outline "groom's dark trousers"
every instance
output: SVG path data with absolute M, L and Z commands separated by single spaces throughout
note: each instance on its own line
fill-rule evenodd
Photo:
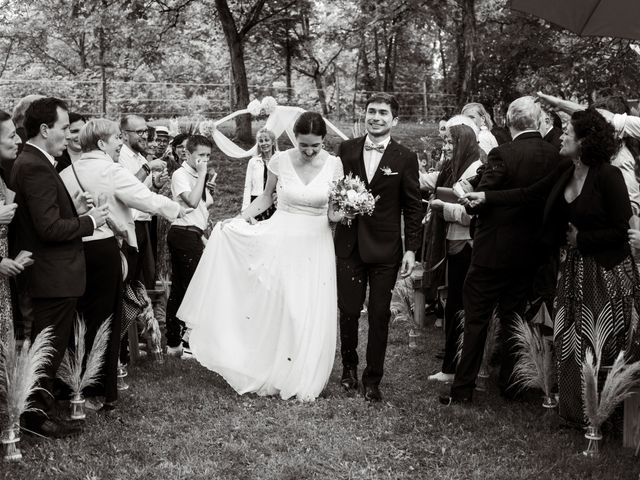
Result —
M 359 318 L 364 301 L 368 282 L 371 292 L 368 304 L 368 321 L 369 325 L 366 355 L 366 367 L 362 378 L 364 384 L 379 384 L 383 374 L 383 369 L 387 343 L 391 295 L 395 284 L 400 263 L 382 264 L 368 264 L 362 261 L 358 249 L 354 249 L 350 257 L 337 259 L 337 272 L 339 299 L 341 343 L 341 352 L 343 364 L 355 366 L 359 364 L 357 352 Z M 349 292 L 349 294 L 340 294 L 340 292 Z

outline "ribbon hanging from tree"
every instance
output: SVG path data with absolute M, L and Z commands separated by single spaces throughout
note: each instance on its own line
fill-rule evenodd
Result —
M 220 150 L 226 155 L 233 158 L 244 158 L 256 155 L 257 151 L 255 144 L 249 151 L 241 148 L 220 131 L 217 127 L 222 124 L 242 114 L 250 114 L 256 117 L 263 112 L 269 115 L 264 127 L 272 131 L 278 139 L 285 132 L 293 145 L 297 146 L 293 129 L 296 120 L 305 110 L 299 107 L 289 106 L 280 106 L 273 97 L 267 96 L 262 101 L 254 100 L 244 109 L 232 113 L 216 121 L 205 121 L 200 124 L 199 129 L 202 134 L 211 136 Z M 348 137 L 331 122 L 325 118 L 326 126 L 346 141 Z

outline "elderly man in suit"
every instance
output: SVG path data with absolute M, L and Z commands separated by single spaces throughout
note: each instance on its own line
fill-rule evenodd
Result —
M 477 214 L 471 265 L 463 287 L 465 319 L 462 355 L 458 364 L 450 394 L 440 396 L 440 402 L 446 405 L 471 401 L 477 375 L 481 365 L 488 327 L 494 307 L 498 306 L 503 348 L 499 384 L 503 396 L 512 400 L 516 394 L 511 378 L 516 359 L 512 334 L 516 314 L 523 315 L 527 296 L 531 290 L 534 277 L 544 258 L 541 242 L 544 196 L 540 194 L 550 177 L 562 164 L 557 149 L 543 139 L 539 131 L 540 107 L 532 97 L 517 98 L 508 108 L 507 120 L 513 140 L 493 149 L 489 154 L 487 164 L 477 189 L 481 205 L 471 210 Z
M 66 146 L 69 133 L 69 118 L 67 105 L 59 99 L 48 97 L 34 101 L 27 109 L 24 123 L 28 140 L 11 169 L 11 183 L 16 193 L 17 212 L 14 218 L 15 228 L 14 256 L 21 250 L 32 251 L 35 263 L 18 278 L 19 295 L 25 295 L 29 298 L 33 311 L 32 339 L 45 329 L 51 326 L 53 353 L 45 370 L 46 376 L 40 385 L 44 390 L 37 391 L 33 396 L 34 407 L 40 410 L 23 415 L 23 421 L 26 429 L 48 437 L 62 437 L 77 433 L 78 428 L 53 418 L 54 400 L 50 393 L 57 370 L 69 343 L 77 299 L 83 294 L 85 287 L 85 266 L 82 237 L 91 235 L 96 228 L 104 224 L 108 211 L 108 206 L 96 208 L 90 207 L 91 199 L 87 197 L 87 213 L 79 217 L 69 195 L 55 168 L 55 157 L 60 155 Z
M 374 195 L 379 197 L 373 215 L 354 218 L 351 226 L 338 224 L 335 233 L 335 246 L 337 258 L 338 301 L 340 313 L 340 332 L 343 369 L 341 384 L 347 391 L 358 388 L 357 365 L 358 323 L 368 284 L 370 288 L 368 310 L 369 329 L 366 355 L 367 365 L 362 376 L 364 399 L 375 403 L 381 400 L 379 385 L 383 375 L 383 368 L 387 342 L 391 295 L 400 266 L 402 276 L 409 276 L 415 264 L 415 251 L 420 247 L 422 210 L 418 178 L 417 155 L 390 138 L 391 131 L 398 121 L 398 101 L 391 95 L 379 93 L 371 96 L 367 101 L 365 120 L 367 136 L 343 142 L 338 150 L 346 173 L 359 176 Z M 404 213 L 405 250 L 404 254 L 401 235 L 401 217 Z

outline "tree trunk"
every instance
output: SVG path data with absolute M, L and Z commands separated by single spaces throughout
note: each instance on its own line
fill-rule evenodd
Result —
M 328 115 L 328 110 L 325 91 L 323 83 L 322 75 L 319 69 L 315 69 L 313 77 L 321 107 L 323 115 Z
M 375 73 L 375 90 L 380 90 L 380 72 L 379 67 L 380 63 L 379 46 L 378 35 L 377 30 L 374 30 L 374 51 Z
M 363 35 L 361 48 L 362 60 L 362 75 L 363 81 L 362 85 L 364 90 L 368 92 L 376 90 L 376 86 L 374 78 L 372 77 L 370 65 L 366 49 L 367 44 L 366 40 Z
M 218 12 L 228 46 L 230 55 L 230 60 L 234 82 L 235 100 L 235 109 L 244 109 L 249 104 L 249 94 L 244 55 L 244 37 L 240 35 L 226 0 L 215 0 L 216 7 Z M 251 119 L 249 115 L 236 116 L 236 124 L 235 139 L 241 141 L 252 142 L 251 123 Z
M 459 76 L 458 103 L 460 107 L 467 102 L 472 85 L 475 60 L 474 50 L 476 33 L 475 0 L 458 0 L 462 9 L 462 26 L 460 42 L 461 51 L 458 56 L 459 60 Z
M 383 91 L 388 92 L 392 92 L 394 87 L 393 84 L 394 78 L 393 63 L 394 51 L 395 39 L 395 35 L 391 35 L 388 41 L 385 56 L 384 76 L 384 80 Z
M 289 104 L 292 102 L 293 95 L 292 78 L 292 58 L 293 56 L 291 43 L 290 36 L 289 20 L 286 20 L 287 23 L 285 43 L 285 74 L 287 93 L 287 100 Z
M 448 78 L 447 70 L 446 59 L 442 37 L 442 30 L 438 28 L 438 39 L 439 51 L 441 62 L 442 71 L 443 79 L 443 85 L 446 89 L 449 83 Z

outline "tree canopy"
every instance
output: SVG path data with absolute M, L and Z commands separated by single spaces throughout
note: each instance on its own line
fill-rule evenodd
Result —
M 602 38 L 581 38 L 537 18 L 510 10 L 506 0 L 32 0 L 0 0 L 0 108 L 10 109 L 18 98 L 29 93 L 49 93 L 68 99 L 74 109 L 93 114 L 117 115 L 123 112 L 137 112 L 156 117 L 195 114 L 214 117 L 245 106 L 252 98 L 272 95 L 282 104 L 293 104 L 335 115 L 355 117 L 361 112 L 362 99 L 372 90 L 396 92 L 405 116 L 418 119 L 449 113 L 468 101 L 480 101 L 498 109 L 520 94 L 543 91 L 583 101 L 616 92 L 634 98 L 640 85 L 640 58 L 631 41 Z M 246 121 L 236 132 L 239 137 L 247 136 Z

